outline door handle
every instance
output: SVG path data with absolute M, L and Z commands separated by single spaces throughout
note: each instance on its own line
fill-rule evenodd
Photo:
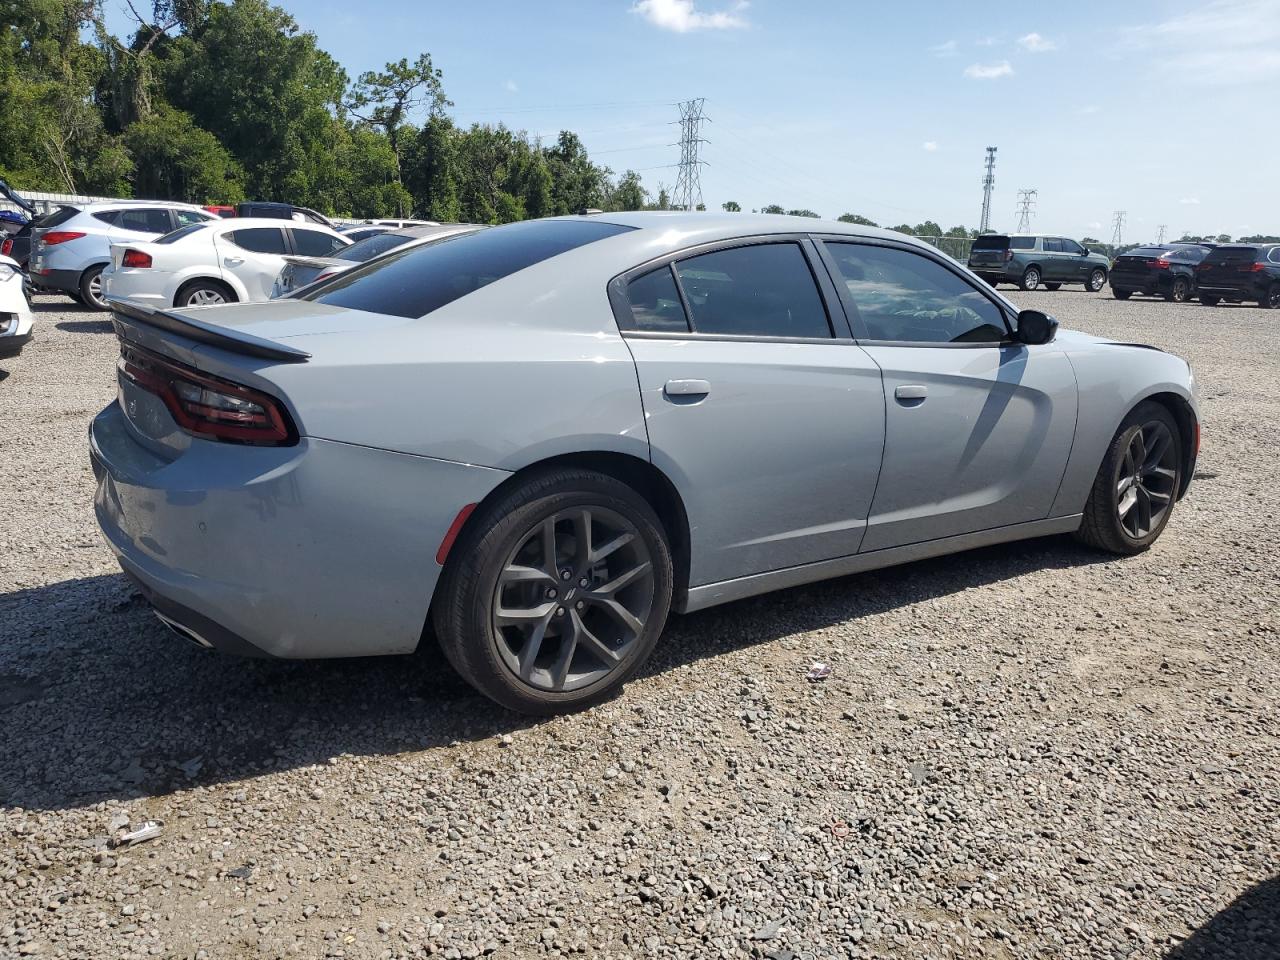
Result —
M 895 392 L 895 398 L 901 402 L 914 402 L 918 403 L 923 401 L 927 398 L 928 392 L 927 387 L 923 385 L 913 385 L 907 384 L 896 387 Z
M 228 257 L 224 259 L 224 263 L 229 266 L 238 266 L 244 262 L 243 258 L 235 257 Z
M 664 387 L 664 394 L 670 397 L 696 397 L 708 395 L 711 388 L 709 381 L 698 379 L 684 379 L 667 381 Z

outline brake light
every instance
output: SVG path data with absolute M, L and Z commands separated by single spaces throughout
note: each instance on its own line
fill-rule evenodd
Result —
M 193 435 L 226 442 L 276 446 L 291 445 L 297 442 L 297 433 L 286 410 L 277 400 L 259 391 L 216 377 L 204 374 L 150 352 L 130 346 L 123 346 L 117 367 L 121 374 L 140 388 L 159 397 L 181 428 Z
M 1013 250 L 1008 247 L 1005 251 L 1005 257 L 1004 255 L 1005 262 L 1011 261 L 1014 255 Z
M 43 243 L 50 246 L 81 238 L 85 236 L 85 232 L 71 231 L 51 231 L 44 234 L 41 238 Z
M 1263 272 L 1266 268 L 1266 263 L 1256 262 L 1250 266 L 1249 271 L 1254 273 Z
M 124 253 L 122 260 L 122 267 L 143 268 L 148 268 L 152 267 L 153 259 L 150 255 L 144 252 L 132 249 L 127 249 Z
M 1146 262 L 1146 266 L 1157 269 L 1170 269 L 1171 265 L 1169 261 L 1157 258 Z
M 13 238 L 5 238 L 0 244 L 0 255 L 8 256 L 11 254 L 13 247 Z

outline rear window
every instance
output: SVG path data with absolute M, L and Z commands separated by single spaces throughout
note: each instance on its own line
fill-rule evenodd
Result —
M 1252 263 L 1256 259 L 1257 251 L 1256 247 L 1236 246 L 1222 246 L 1211 250 L 1204 262 L 1209 264 L 1230 263 Z
M 47 229 L 57 227 L 69 220 L 80 212 L 79 208 L 71 206 L 64 206 L 52 212 L 37 220 L 33 225 L 37 229 Z
M 984 235 L 976 238 L 973 243 L 972 250 L 1003 250 L 1008 248 L 1010 244 L 1010 237 L 1002 235 Z
M 413 246 L 344 273 L 303 299 L 375 313 L 419 318 L 487 285 L 540 262 L 589 243 L 629 231 L 630 227 L 599 221 L 563 220 L 535 220 L 515 223 L 463 236 L 446 243 Z
M 210 226 L 210 222 L 201 222 L 176 229 L 152 242 L 159 244 L 171 244 L 192 234 L 205 230 Z
M 338 259 L 356 262 L 364 262 L 374 257 L 400 246 L 409 241 L 410 237 L 393 233 L 379 233 L 356 242 L 345 248 L 335 255 Z
M 1173 251 L 1158 247 L 1140 247 L 1128 250 L 1122 256 L 1125 258 L 1136 258 L 1151 259 L 1163 257 L 1168 257 Z

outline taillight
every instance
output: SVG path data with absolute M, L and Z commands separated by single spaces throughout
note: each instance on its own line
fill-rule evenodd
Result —
M 219 378 L 207 375 L 165 359 L 154 353 L 130 346 L 123 346 L 117 366 L 120 372 L 138 387 L 159 397 L 182 429 L 197 436 L 228 442 L 278 446 L 295 444 L 298 438 L 288 413 L 276 399 L 259 391 Z
M 69 231 L 48 231 L 40 238 L 43 243 L 50 246 L 77 239 L 85 236 L 85 232 Z
M 5 238 L 0 244 L 0 255 L 8 256 L 11 254 L 13 247 L 13 238 Z
M 1266 263 L 1256 262 L 1250 266 L 1249 271 L 1254 273 L 1263 272 L 1266 268 Z
M 1146 266 L 1157 269 L 1170 269 L 1171 265 L 1169 261 L 1157 258 L 1146 262 Z
M 1006 249 L 1004 258 L 1005 262 L 1011 261 L 1014 255 L 1012 249 Z
M 152 267 L 153 259 L 150 255 L 144 252 L 132 249 L 128 249 L 123 253 L 122 264 L 123 267 L 141 268 L 148 268 Z

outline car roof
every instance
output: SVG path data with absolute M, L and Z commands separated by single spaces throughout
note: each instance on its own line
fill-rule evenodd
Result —
M 325 225 L 311 221 L 299 221 L 268 217 L 235 217 L 233 218 L 218 218 L 208 223 L 211 228 L 222 228 L 226 231 L 239 229 L 263 227 L 270 228 L 282 228 L 286 227 L 311 229 L 315 229 L 340 236 L 348 241 L 350 238 L 338 231 Z
M 211 213 L 198 205 L 175 201 L 143 200 L 121 200 L 96 201 L 82 204 L 71 202 L 66 203 L 61 206 L 74 207 L 83 212 L 94 212 L 121 208 L 152 207 L 174 208 Z

